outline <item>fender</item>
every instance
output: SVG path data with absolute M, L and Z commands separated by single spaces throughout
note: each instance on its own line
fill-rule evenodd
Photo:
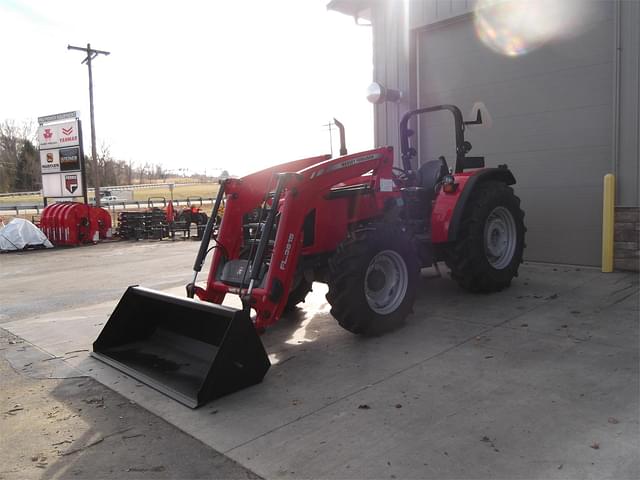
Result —
M 432 216 L 432 243 L 443 243 L 456 241 L 463 214 L 467 203 L 473 192 L 478 185 L 486 181 L 495 180 L 510 185 L 517 183 L 513 174 L 506 166 L 495 168 L 488 168 L 455 175 L 456 182 L 459 186 L 459 190 L 454 194 L 448 194 L 440 192 L 436 199 Z

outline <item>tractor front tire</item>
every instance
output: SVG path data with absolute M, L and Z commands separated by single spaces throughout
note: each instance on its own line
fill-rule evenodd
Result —
M 457 241 L 446 249 L 445 254 L 446 265 L 451 269 L 451 276 L 463 289 L 476 293 L 487 293 L 500 291 L 509 286 L 513 278 L 517 276 L 519 266 L 522 262 L 525 236 L 524 213 L 520 207 L 520 201 L 511 188 L 502 182 L 488 181 L 479 185 L 469 199 L 463 214 Z
M 388 225 L 381 225 L 352 232 L 346 240 L 339 245 L 335 254 L 329 261 L 329 275 L 327 299 L 331 306 L 331 313 L 342 327 L 355 334 L 378 335 L 397 328 L 402 325 L 406 317 L 411 313 L 419 280 L 420 264 L 412 238 L 399 227 Z

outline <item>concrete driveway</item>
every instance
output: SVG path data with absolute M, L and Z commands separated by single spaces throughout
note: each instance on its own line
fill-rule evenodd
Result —
M 341 329 L 329 314 L 323 285 L 317 283 L 302 309 L 285 318 L 262 337 L 273 364 L 263 383 L 192 411 L 89 357 L 88 350 L 127 284 L 138 283 L 182 295 L 197 247 L 195 243 L 111 244 L 67 250 L 0 256 L 0 288 L 2 327 L 38 347 L 50 371 L 69 375 L 88 374 L 261 476 L 277 478 L 640 478 L 640 449 L 638 351 L 639 275 L 628 273 L 602 274 L 594 269 L 526 263 L 511 288 L 496 295 L 472 295 L 462 291 L 449 279 L 436 277 L 433 270 L 423 270 L 421 292 L 405 328 L 378 338 L 359 338 Z M 98 270 L 122 285 L 89 286 Z M 37 362 L 31 365 L 15 351 L 10 361 L 19 369 L 39 368 Z M 39 289 L 43 275 L 50 279 L 47 293 Z M 97 265 L 94 270 L 83 269 L 82 265 Z

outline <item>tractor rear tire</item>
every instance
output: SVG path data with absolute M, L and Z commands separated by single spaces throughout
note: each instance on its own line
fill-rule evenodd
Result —
M 342 327 L 355 334 L 376 335 L 398 328 L 412 311 L 420 273 L 420 264 L 412 238 L 399 227 L 388 225 L 382 225 L 353 232 L 339 245 L 335 254 L 329 261 L 329 275 L 327 299 L 331 306 L 331 313 Z
M 461 222 L 457 241 L 445 250 L 445 262 L 451 270 L 451 277 L 465 290 L 476 293 L 487 293 L 500 291 L 509 286 L 512 279 L 518 275 L 518 267 L 522 263 L 525 236 L 524 213 L 520 207 L 520 199 L 514 194 L 513 189 L 502 182 L 488 181 L 477 187 L 469 199 Z

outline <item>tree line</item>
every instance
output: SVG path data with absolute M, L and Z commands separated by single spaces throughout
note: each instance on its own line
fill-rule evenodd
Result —
M 14 121 L 6 120 L 0 124 L 0 192 L 11 192 L 36 191 L 42 189 L 40 159 L 36 140 L 35 129 L 32 124 L 18 124 Z M 149 163 L 135 165 L 130 161 L 118 160 L 113 158 L 107 145 L 100 146 L 97 158 L 101 186 L 122 185 L 138 183 L 146 183 L 161 180 L 166 180 L 168 173 L 161 165 Z M 94 165 L 90 158 L 85 154 L 86 177 L 89 187 L 95 187 Z
M 0 122 L 0 192 L 15 191 L 26 191 L 37 190 L 41 187 L 33 188 L 36 184 L 40 186 L 40 171 L 39 154 L 33 138 L 33 128 L 28 125 L 19 125 L 11 121 Z

